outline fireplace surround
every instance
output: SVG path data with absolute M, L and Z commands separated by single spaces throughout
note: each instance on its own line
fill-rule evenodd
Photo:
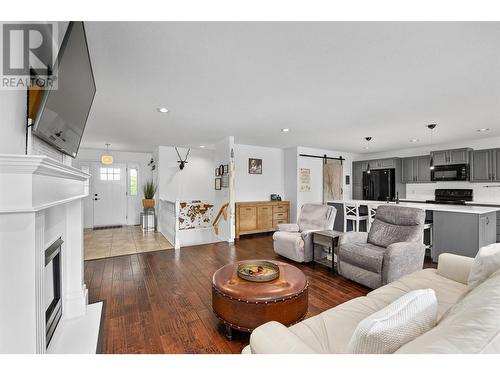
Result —
M 91 353 L 96 351 L 99 322 L 90 312 L 96 308 L 88 309 L 88 294 L 84 279 L 83 246 L 83 199 L 88 196 L 88 174 L 45 156 L 27 155 L 0 155 L 0 286 L 0 300 L 10 302 L 0 309 L 0 353 Z M 87 341 L 83 340 L 84 335 L 88 337 Z
M 62 301 L 61 296 L 62 292 L 61 283 L 61 246 L 64 241 L 60 238 L 59 238 L 45 250 L 45 291 L 46 309 L 45 313 L 46 331 L 46 347 L 48 347 L 51 339 L 62 315 Z

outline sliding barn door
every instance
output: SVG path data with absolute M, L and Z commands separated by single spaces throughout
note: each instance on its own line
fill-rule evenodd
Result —
M 334 200 L 339 200 L 343 199 L 343 169 L 342 164 L 340 160 L 334 160 L 328 159 L 323 162 L 323 203 Z

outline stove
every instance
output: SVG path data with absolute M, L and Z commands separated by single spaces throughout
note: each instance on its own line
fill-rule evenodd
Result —
M 435 189 L 435 200 L 427 200 L 426 203 L 441 204 L 460 205 L 464 205 L 468 202 L 473 200 L 473 189 Z

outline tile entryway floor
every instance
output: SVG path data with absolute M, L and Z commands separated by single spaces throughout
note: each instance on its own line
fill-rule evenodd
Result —
M 160 232 L 143 232 L 140 226 L 126 226 L 121 228 L 92 230 L 94 229 L 85 229 L 84 234 L 84 256 L 85 260 L 97 259 L 125 255 L 161 250 L 172 249 L 173 247 Z

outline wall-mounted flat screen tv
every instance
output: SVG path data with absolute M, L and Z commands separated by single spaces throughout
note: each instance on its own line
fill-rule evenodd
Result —
M 47 142 L 62 152 L 72 157 L 76 157 L 96 90 L 85 30 L 83 22 L 70 22 L 59 51 L 54 71 L 57 71 L 57 89 L 48 90 L 44 92 L 40 107 L 36 116 L 33 127 L 33 134 Z

